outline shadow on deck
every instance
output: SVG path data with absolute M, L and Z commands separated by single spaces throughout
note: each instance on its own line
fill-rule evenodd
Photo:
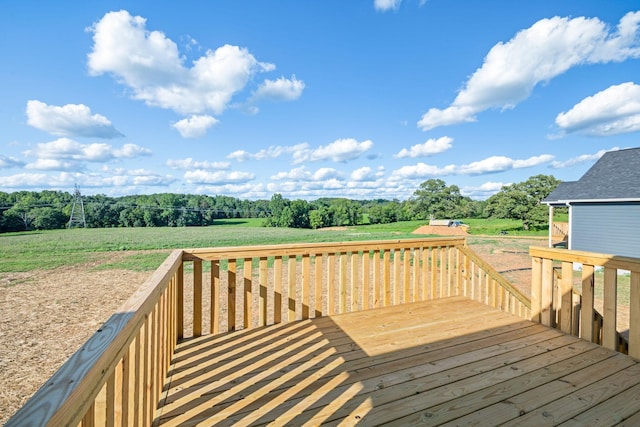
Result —
M 519 425 L 554 425 L 567 421 L 580 425 L 607 425 L 640 412 L 640 367 L 632 358 L 558 331 L 494 309 L 465 297 L 451 297 L 441 299 L 306 320 L 187 340 L 178 345 L 169 372 L 158 414 L 162 426 L 206 424 L 211 425 L 352 425 L 438 425 L 448 423 L 453 425 L 513 423 Z M 638 419 L 630 418 L 627 422 L 634 426 Z

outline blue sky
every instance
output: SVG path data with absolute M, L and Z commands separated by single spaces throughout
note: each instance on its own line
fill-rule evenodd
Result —
M 484 200 L 506 184 L 520 182 L 535 174 L 551 174 L 562 180 L 576 180 L 607 150 L 640 146 L 640 1 L 562 1 L 392 0 L 315 1 L 279 0 L 42 2 L 33 0 L 7 0 L 0 4 L 0 191 L 57 190 L 72 192 L 76 183 L 84 194 L 128 195 L 170 192 L 266 199 L 279 192 L 288 199 L 330 197 L 408 199 L 423 181 L 434 177 L 459 186 L 464 195 Z

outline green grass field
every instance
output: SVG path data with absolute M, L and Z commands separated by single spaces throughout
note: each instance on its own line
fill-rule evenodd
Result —
M 206 227 L 80 229 L 0 234 L 0 272 L 22 272 L 37 269 L 46 270 L 68 265 L 90 262 L 101 258 L 105 252 L 137 251 L 119 263 L 104 265 L 99 268 L 116 268 L 154 270 L 171 250 L 181 248 L 232 246 L 302 242 L 320 242 L 417 238 L 411 233 L 427 221 L 411 221 L 385 224 L 350 227 L 344 230 L 315 230 L 261 227 L 262 219 L 219 220 L 214 226 Z M 517 230 L 520 226 L 519 221 L 499 220 L 470 220 L 463 221 L 471 226 L 469 231 L 473 235 L 481 234 L 498 235 L 502 229 L 510 235 L 545 235 L 547 231 L 526 233 Z M 151 253 L 142 253 L 138 251 L 155 251 Z

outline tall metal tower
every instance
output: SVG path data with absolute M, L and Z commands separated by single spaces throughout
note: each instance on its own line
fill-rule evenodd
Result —
M 68 228 L 77 227 L 75 226 L 87 228 L 84 208 L 81 193 L 76 183 L 75 187 L 73 203 L 70 218 L 68 225 Z

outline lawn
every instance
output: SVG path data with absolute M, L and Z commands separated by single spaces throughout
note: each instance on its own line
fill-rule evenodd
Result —
M 412 232 L 428 221 L 410 221 L 387 224 L 365 225 L 335 229 L 317 230 L 261 227 L 263 219 L 235 219 L 218 221 L 215 225 L 207 227 L 81 229 L 42 231 L 0 234 L 0 272 L 23 272 L 37 269 L 44 270 L 99 260 L 105 252 L 131 252 L 130 256 L 114 264 L 103 265 L 99 268 L 114 268 L 154 270 L 171 250 L 181 248 L 209 247 L 308 242 L 320 242 L 417 238 Z M 519 221 L 470 219 L 463 222 L 470 224 L 470 235 L 498 235 L 503 229 L 510 235 L 546 235 L 546 230 L 526 233 L 518 230 Z

